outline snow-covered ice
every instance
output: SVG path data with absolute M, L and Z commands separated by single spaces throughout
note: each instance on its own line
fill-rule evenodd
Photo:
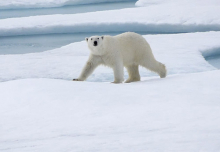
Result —
M 182 151 L 193 152 L 197 151 L 214 152 L 220 151 L 220 116 L 220 104 L 219 102 L 220 96 L 219 92 L 220 88 L 220 70 L 192 74 L 176 75 L 161 79 L 157 77 L 147 78 L 141 82 L 117 85 L 108 83 L 92 82 L 76 82 L 60 80 L 44 79 L 28 79 L 5 82 L 0 83 L 0 90 L 1 94 L 0 107 L 0 151 L 15 152 L 13 151 L 31 152 L 35 151 L 40 152 L 49 152 L 47 151 L 62 152 L 70 151 L 77 152 L 102 152 L 121 151 L 132 152 L 136 151 L 140 152 L 151 151 L 149 152 Z
M 56 152 L 109 152 L 114 151 L 125 152 L 167 152 L 174 151 L 195 152 L 199 151 L 206 152 L 220 152 L 220 80 L 220 71 L 205 60 L 220 55 L 220 46 L 220 3 L 216 0 L 207 1 L 191 0 L 178 1 L 172 0 L 140 0 L 136 2 L 137 8 L 68 15 L 52 15 L 6 19 L 0 20 L 0 36 L 33 35 L 37 34 L 91 32 L 119 32 L 127 30 L 161 34 L 156 35 L 144 35 L 144 38 L 148 41 L 157 60 L 167 65 L 168 77 L 164 79 L 140 67 L 141 81 L 128 84 L 114 84 L 108 83 L 113 80 L 113 71 L 106 67 L 99 67 L 86 82 L 74 82 L 70 80 L 77 77 L 90 54 L 85 41 L 70 44 L 53 50 L 37 53 L 10 55 L 0 55 L 0 151 L 15 152 L 46 152 L 51 151 Z M 0 0 L 0 8 L 35 7 L 55 7 L 68 4 L 71 0 L 58 0 L 36 1 L 20 0 Z M 172 32 L 177 34 L 162 34 Z M 85 2 L 99 2 L 94 0 Z M 70 2 L 78 2 L 73 0 Z
M 54 15 L 37 16 L 20 18 L 14 18 L 4 19 L 0 20 L 0 36 L 27 35 L 37 34 L 60 33 L 67 33 L 96 32 L 113 32 L 132 31 L 141 32 L 158 33 L 162 33 L 187 32 L 191 32 L 218 31 L 220 30 L 220 16 L 219 14 L 220 6 L 210 2 L 209 5 L 175 5 L 175 8 L 171 5 L 166 6 L 162 5 L 151 5 L 147 7 L 130 8 L 119 10 L 96 12 L 79 14 L 59 15 L 58 14 Z

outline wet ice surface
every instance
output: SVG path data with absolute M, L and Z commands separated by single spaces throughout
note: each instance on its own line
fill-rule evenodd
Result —
M 210 64 L 219 69 L 220 69 L 220 55 L 216 55 L 216 56 L 207 57 L 206 59 Z
M 21 9 L 17 9 L 1 10 L 0 17 L 0 19 L 8 18 L 21 17 L 33 16 L 40 15 L 62 14 L 72 14 L 81 13 L 98 11 L 109 10 L 113 10 L 118 9 L 135 7 L 135 1 L 131 2 L 126 2 L 108 3 L 102 3 L 86 5 L 76 5 L 68 6 L 53 8 L 39 8 Z
M 220 47 L 218 46 L 219 47 L 215 47 L 211 49 L 207 49 L 206 51 L 202 51 L 202 55 L 203 55 L 206 61 L 208 61 L 208 63 L 217 68 L 220 69 Z
M 88 34 L 88 33 L 81 33 L 77 34 L 59 34 L 41 35 L 21 36 L 1 37 L 0 38 L 0 54 L 22 54 L 27 53 L 40 52 L 60 47 L 68 44 L 71 43 L 84 40 L 84 38 L 88 36 L 93 35 L 93 33 Z

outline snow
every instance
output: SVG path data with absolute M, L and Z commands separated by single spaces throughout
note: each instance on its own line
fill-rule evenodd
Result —
M 98 152 L 122 151 L 130 152 L 137 151 L 149 151 L 153 152 L 164 151 L 204 151 L 215 152 L 220 150 L 219 144 L 220 130 L 220 105 L 219 100 L 220 80 L 219 82 L 220 73 L 219 69 L 215 71 L 169 76 L 163 80 L 157 77 L 147 78 L 141 82 L 117 85 L 109 83 L 91 82 L 76 82 L 60 80 L 46 79 L 28 79 L 5 82 L 0 83 L 1 100 L 0 103 L 0 124 L 1 128 L 0 133 L 0 151 L 20 151 L 24 152 L 33 151 L 39 151 L 43 152 L 52 151 L 81 151 L 86 152 L 94 151 Z
M 210 3 L 210 5 L 186 5 L 184 6 L 180 5 L 174 6 L 169 6 L 169 9 L 163 5 L 151 5 L 147 7 L 130 8 L 118 10 L 104 11 L 88 13 L 63 15 L 61 14 L 51 15 L 37 16 L 18 18 L 14 18 L 4 19 L 0 20 L 0 36 L 28 35 L 38 34 L 61 33 L 70 33 L 95 32 L 114 32 L 133 31 L 137 32 L 160 33 L 200 32 L 211 31 L 220 31 L 220 17 L 219 15 L 220 5 L 216 5 L 215 3 Z
M 33 8 L 44 8 L 55 7 L 59 7 L 69 5 L 80 5 L 85 4 L 102 3 L 116 2 L 129 1 L 135 1 L 133 0 L 85 0 L 87 1 L 83 0 L 12 0 L 0 0 L 0 10 L 3 9 L 16 9 Z
M 77 77 L 80 73 L 83 66 L 88 58 L 89 50 L 85 41 L 75 43 L 53 50 L 40 53 L 36 53 L 17 55 L 0 55 L 0 71 L 5 71 L 0 74 L 0 81 L 7 81 L 16 79 L 33 78 L 46 78 L 61 79 L 70 80 Z M 187 73 L 198 72 L 217 69 L 205 61 L 202 53 L 208 52 L 214 48 L 220 48 L 219 40 L 220 38 L 220 32 L 203 32 L 205 33 L 200 33 L 157 35 L 150 35 L 144 36 L 151 46 L 157 60 L 167 65 L 169 75 L 170 74 L 174 74 Z M 109 82 L 113 80 L 113 73 L 111 69 L 104 67 L 99 67 L 95 72 L 89 79 L 89 81 L 107 81 Z M 142 76 L 153 76 L 156 75 L 152 73 L 143 68 L 140 69 Z

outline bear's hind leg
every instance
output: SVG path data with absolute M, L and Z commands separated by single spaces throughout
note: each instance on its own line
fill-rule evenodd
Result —
M 135 82 L 136 81 L 140 81 L 140 76 L 139 72 L 138 65 L 129 65 L 131 66 L 127 66 L 126 68 L 128 72 L 129 78 L 124 82 L 126 83 Z
M 161 78 L 165 78 L 167 73 L 166 68 L 167 67 L 163 64 L 159 62 L 154 59 L 150 60 L 145 60 L 145 61 L 141 63 L 141 67 L 142 66 L 152 71 L 158 73 L 156 74 L 160 75 Z

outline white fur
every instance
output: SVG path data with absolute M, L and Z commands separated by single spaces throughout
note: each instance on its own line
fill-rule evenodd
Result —
M 127 32 L 122 34 L 114 36 L 93 36 L 89 38 L 86 38 L 87 43 L 90 50 L 91 51 L 90 56 L 78 79 L 72 79 L 78 81 L 82 81 L 86 80 L 88 76 L 92 73 L 97 66 L 101 64 L 108 66 L 112 68 L 114 72 L 114 78 L 115 78 L 113 83 L 119 83 L 123 82 L 124 78 L 124 71 L 123 69 L 125 66 L 128 72 L 129 78 L 124 82 L 128 83 L 129 82 L 140 81 L 140 77 L 138 67 L 140 65 L 146 68 L 159 74 L 161 78 L 166 77 L 166 69 L 165 65 L 155 60 L 150 47 L 146 40 L 140 35 L 135 33 Z M 97 46 L 94 46 L 94 41 L 97 41 Z

